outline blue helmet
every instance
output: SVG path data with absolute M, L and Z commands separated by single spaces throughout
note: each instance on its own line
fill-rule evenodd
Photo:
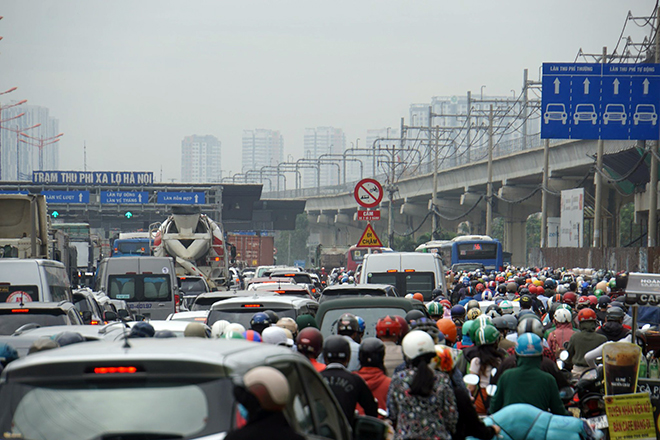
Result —
M 543 352 L 543 348 L 542 341 L 540 337 L 534 333 L 525 333 L 518 336 L 515 351 L 518 356 L 527 357 L 541 356 Z
M 60 347 L 62 347 L 73 344 L 83 342 L 85 341 L 84 337 L 80 333 L 76 332 L 65 331 L 60 333 L 56 335 L 52 338 L 58 343 Z
M 130 332 L 129 337 L 134 338 L 146 338 L 155 336 L 155 331 L 154 327 L 150 324 L 144 321 L 139 321 L 133 325 Z
M 9 363 L 19 358 L 18 354 L 15 348 L 12 345 L 4 343 L 6 344 L 0 344 L 0 365 L 6 366 Z
M 356 316 L 356 318 L 358 322 L 359 333 L 364 333 L 366 328 L 366 323 L 363 318 L 359 317 L 361 316 Z
M 253 315 L 251 319 L 250 324 L 251 329 L 256 331 L 260 333 L 264 329 L 271 325 L 271 320 L 269 316 L 264 312 L 258 312 Z

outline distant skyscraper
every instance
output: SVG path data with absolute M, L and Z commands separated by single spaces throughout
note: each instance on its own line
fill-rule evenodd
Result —
M 181 154 L 181 181 L 187 183 L 201 183 L 220 182 L 221 178 L 221 143 L 215 136 L 209 135 L 204 136 L 192 135 L 184 138 L 182 142 Z
M 256 129 L 254 130 L 244 130 L 242 138 L 242 172 L 244 173 L 250 170 L 260 171 L 263 166 L 274 166 L 283 161 L 284 149 L 283 138 L 279 131 L 266 129 Z M 273 170 L 264 170 L 263 177 L 268 176 L 268 180 L 264 178 L 265 190 L 269 191 L 274 189 L 276 182 Z M 259 173 L 255 172 L 250 175 L 250 181 L 254 182 L 259 180 Z
M 341 154 L 345 151 L 346 145 L 345 135 L 342 129 L 331 127 L 318 127 L 316 128 L 306 128 L 304 136 L 304 158 L 317 160 L 321 155 L 328 154 Z M 320 182 L 321 186 L 337 185 L 342 182 L 338 179 L 337 166 L 333 164 L 322 164 L 320 168 Z M 317 170 L 313 169 L 305 169 L 303 187 L 317 187 Z M 341 158 L 332 158 L 328 157 L 327 160 L 334 160 L 341 168 L 342 164 Z
M 32 180 L 32 171 L 39 169 L 39 147 L 18 141 L 18 136 L 16 132 L 37 124 L 42 124 L 38 127 L 25 132 L 35 138 L 50 138 L 59 135 L 59 120 L 49 116 L 49 108 L 31 105 L 21 105 L 1 111 L 0 120 L 7 120 L 25 112 L 24 115 L 16 119 L 3 123 L 1 127 L 13 130 L 0 130 L 0 148 L 1 180 Z M 43 170 L 59 170 L 59 148 L 65 137 L 61 141 L 43 146 Z M 38 141 L 27 138 L 22 139 L 33 144 L 38 144 Z M 20 167 L 20 171 L 17 176 L 17 163 Z

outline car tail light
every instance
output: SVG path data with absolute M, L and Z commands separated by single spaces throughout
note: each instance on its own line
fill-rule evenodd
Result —
M 283 290 L 276 290 L 272 292 L 280 294 L 283 294 L 287 292 Z
M 398 271 L 395 269 L 391 269 L 386 271 L 389 273 L 393 273 Z
M 415 272 L 415 270 L 413 269 L 405 269 L 404 272 Z
M 12 309 L 11 312 L 14 313 L 28 313 L 29 311 L 29 309 Z
M 178 313 L 180 310 L 180 298 L 179 294 L 175 294 L 174 296 L 175 304 L 175 313 Z
M 217 262 L 221 261 L 221 258 L 219 257 L 215 257 L 214 261 L 215 260 Z
M 91 325 L 99 325 L 99 321 L 93 320 L 92 320 L 90 324 Z
M 242 307 L 249 308 L 257 308 L 264 307 L 260 304 L 243 304 Z
M 97 367 L 92 371 L 96 374 L 131 374 L 137 372 L 137 368 L 133 366 L 121 366 L 117 367 Z
M 193 319 L 195 320 L 193 321 L 206 322 L 207 318 L 205 317 L 197 317 Z

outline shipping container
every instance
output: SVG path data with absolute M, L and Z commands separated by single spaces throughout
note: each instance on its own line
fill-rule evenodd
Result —
M 255 267 L 263 265 L 274 265 L 274 236 L 268 236 L 246 235 L 240 234 L 227 234 L 227 246 L 232 245 L 236 247 L 235 265 L 239 267 Z

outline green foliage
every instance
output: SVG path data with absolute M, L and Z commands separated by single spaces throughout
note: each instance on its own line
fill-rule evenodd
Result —
M 309 225 L 308 218 L 306 213 L 302 213 L 297 216 L 295 230 L 291 231 L 278 231 L 275 237 L 275 247 L 277 250 L 277 264 L 293 265 L 294 260 L 307 260 L 308 256 L 307 241 L 309 237 Z
M 414 251 L 417 246 L 416 241 L 412 239 L 412 236 L 403 236 L 405 237 L 394 236 L 394 242 L 392 248 L 394 251 L 403 252 L 410 252 Z
M 621 246 L 626 246 L 634 240 L 638 239 L 642 233 L 640 225 L 634 223 L 634 201 L 621 206 L 619 217 L 619 228 L 620 242 Z M 634 245 L 640 246 L 640 242 L 638 242 Z
M 503 243 L 504 239 L 504 219 L 503 217 L 500 217 L 493 219 L 492 230 L 492 234 L 491 236 L 496 239 Z
M 526 223 L 526 237 L 527 243 L 526 248 L 527 254 L 531 248 L 536 248 L 540 247 L 541 229 L 541 213 L 536 213 L 529 216 Z

